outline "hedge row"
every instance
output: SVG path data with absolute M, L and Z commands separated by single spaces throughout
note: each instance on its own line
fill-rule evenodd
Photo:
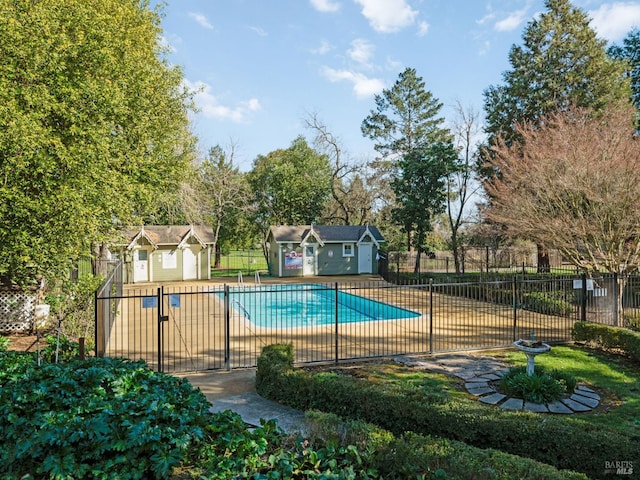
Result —
M 572 329 L 572 336 L 575 341 L 590 343 L 604 349 L 623 351 L 627 356 L 635 361 L 640 361 L 640 332 L 633 331 L 629 329 L 610 326 L 587 322 L 576 322 Z
M 291 345 L 278 345 L 265 348 L 258 360 L 256 382 L 257 392 L 268 398 L 302 410 L 315 409 L 334 413 L 343 417 L 366 420 L 399 435 L 409 431 L 426 435 L 433 435 L 459 441 L 481 448 L 490 448 L 533 459 L 560 469 L 566 469 L 584 473 L 591 478 L 600 478 L 604 473 L 604 463 L 612 458 L 634 458 L 640 450 L 640 438 L 627 438 L 614 430 L 581 422 L 579 418 L 543 416 L 525 412 L 516 413 L 487 408 L 485 413 L 470 411 L 462 403 L 445 401 L 435 402 L 418 393 L 384 392 L 365 380 L 331 374 L 314 374 L 293 368 L 293 350 Z
M 427 478 L 491 480 L 534 479 L 552 480 L 559 479 L 586 480 L 586 475 L 568 471 L 559 471 L 552 466 L 492 449 L 480 449 L 465 444 L 461 442 L 408 432 L 398 437 L 379 427 L 357 420 L 345 420 L 334 414 L 316 411 L 307 411 L 308 437 L 312 445 L 320 438 L 320 444 L 332 444 L 344 447 L 352 445 L 362 452 L 367 462 L 380 477 L 386 480 L 395 479 L 414 479 Z

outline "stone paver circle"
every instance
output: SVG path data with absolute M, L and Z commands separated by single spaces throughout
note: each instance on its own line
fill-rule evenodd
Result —
M 497 391 L 490 383 L 500 379 L 508 370 L 508 366 L 499 360 L 488 357 L 481 357 L 459 354 L 449 354 L 430 358 L 398 357 L 395 361 L 414 368 L 441 372 L 459 377 L 465 381 L 464 385 L 467 392 L 476 397 L 484 404 L 497 406 L 505 410 L 520 411 L 529 411 L 537 413 L 569 414 L 589 412 L 598 406 L 601 398 L 596 391 L 585 385 L 577 385 L 574 391 L 567 397 L 557 401 L 546 404 L 538 404 L 507 396 Z

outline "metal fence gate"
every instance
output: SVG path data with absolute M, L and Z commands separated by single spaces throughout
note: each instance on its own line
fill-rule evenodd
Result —
M 116 280 L 96 293 L 96 351 L 99 356 L 123 357 L 145 360 L 152 369 L 168 372 L 178 372 L 255 367 L 263 346 L 275 343 L 293 343 L 297 363 L 324 362 L 352 359 L 501 347 L 508 346 L 517 338 L 528 338 L 533 333 L 538 339 L 548 342 L 564 342 L 570 340 L 572 323 L 581 319 L 611 324 L 618 322 L 613 306 L 615 302 L 615 278 L 600 278 L 594 281 L 578 276 L 562 278 L 532 279 L 514 277 L 490 282 L 400 285 L 385 282 L 316 284 L 271 284 L 235 286 L 217 284 L 147 287 L 119 285 Z M 624 312 L 635 313 L 640 283 L 637 278 L 628 280 Z M 321 320 L 315 312 L 321 306 L 329 311 Z

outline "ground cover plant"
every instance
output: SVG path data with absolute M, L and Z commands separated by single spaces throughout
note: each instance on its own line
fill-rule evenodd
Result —
M 432 390 L 433 386 L 407 379 L 406 375 L 421 375 L 434 381 L 432 374 L 416 372 L 397 365 L 343 368 L 334 366 L 314 371 L 291 368 L 285 354 L 270 351 L 259 362 L 257 380 L 258 392 L 265 396 L 300 409 L 317 409 L 354 419 L 366 420 L 399 435 L 406 431 L 443 437 L 482 447 L 489 447 L 534 459 L 559 468 L 580 471 L 592 478 L 604 477 L 606 463 L 612 459 L 635 460 L 640 449 L 640 433 L 637 383 L 640 373 L 634 364 L 621 366 L 613 359 L 599 356 L 588 350 L 555 346 L 546 356 L 545 368 L 566 370 L 580 381 L 593 386 L 603 395 L 603 402 L 592 414 L 564 416 L 542 415 L 529 412 L 509 412 L 482 404 L 464 393 L 455 378 L 440 379 L 439 395 L 434 396 L 424 395 L 423 390 Z M 521 351 L 505 355 L 515 355 L 514 361 L 524 365 L 525 359 Z
M 535 403 L 547 403 L 559 400 L 564 396 L 573 392 L 576 385 L 576 379 L 570 375 L 558 370 L 547 371 L 540 366 L 536 366 L 532 375 L 528 374 L 525 366 L 511 367 L 502 378 L 499 383 L 499 390 L 506 395 Z

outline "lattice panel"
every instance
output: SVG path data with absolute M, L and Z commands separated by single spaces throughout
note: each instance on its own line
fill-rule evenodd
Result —
M 35 307 L 37 303 L 37 292 L 28 292 L 0 289 L 0 333 L 16 333 L 27 332 L 31 330 L 34 321 Z

